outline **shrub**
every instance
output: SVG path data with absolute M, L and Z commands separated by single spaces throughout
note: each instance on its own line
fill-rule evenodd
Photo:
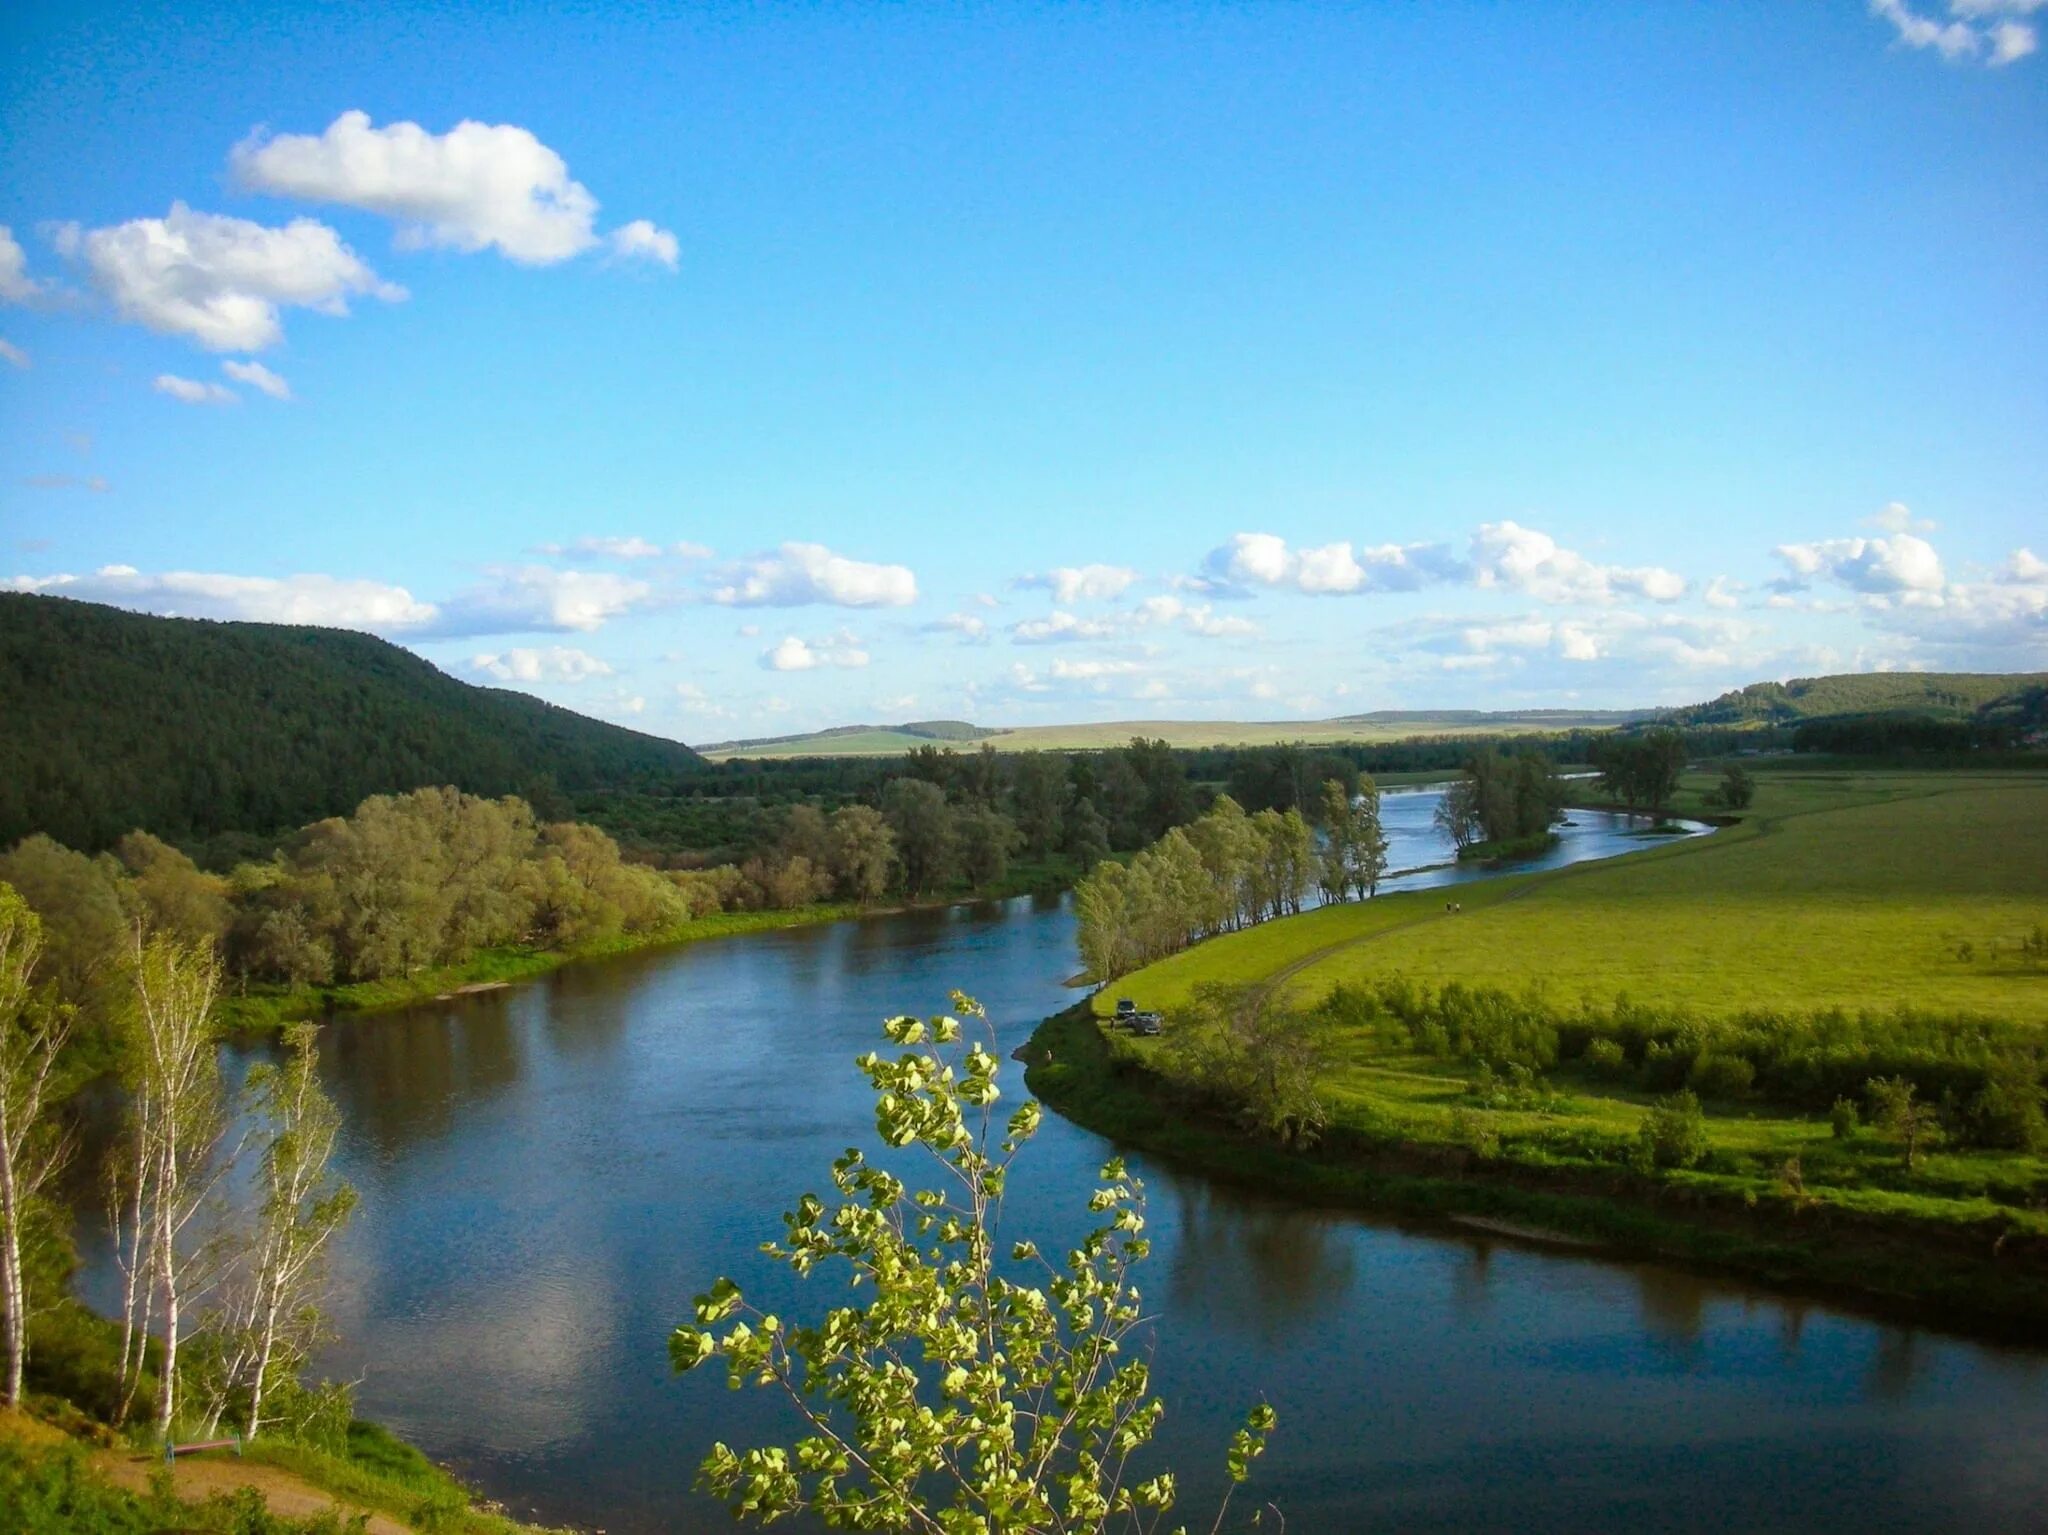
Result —
M 1499 1155 L 1501 1147 L 1499 1134 L 1488 1123 L 1483 1115 L 1465 1107 L 1454 1107 L 1450 1119 L 1452 1141 L 1483 1160 L 1491 1160 Z
M 1704 1116 L 1697 1096 L 1690 1090 L 1682 1090 L 1667 1097 L 1659 1099 L 1642 1125 L 1639 1136 L 1643 1156 L 1652 1166 L 1668 1168 L 1689 1168 L 1698 1164 L 1705 1156 L 1709 1148 Z
M 1852 1139 L 1859 1129 L 1861 1118 L 1858 1106 L 1854 1100 L 1844 1097 L 1837 1097 L 1834 1102 L 1829 1115 L 1832 1134 L 1835 1139 L 1846 1141 Z
M 1596 1038 L 1591 1040 L 1585 1048 L 1583 1059 L 1589 1068 L 1607 1075 L 1620 1075 L 1628 1069 L 1627 1052 L 1619 1041 L 1608 1038 Z
M 1755 1079 L 1755 1068 L 1747 1058 L 1737 1055 L 1708 1052 L 1696 1058 L 1688 1075 L 1688 1084 L 1696 1093 L 1710 1097 L 1730 1098 L 1744 1096 L 1750 1089 Z

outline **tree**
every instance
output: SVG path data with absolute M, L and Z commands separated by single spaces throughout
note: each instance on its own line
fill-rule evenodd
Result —
M 139 1381 L 151 1319 L 160 1320 L 164 1348 L 155 1417 L 158 1434 L 167 1438 L 176 1416 L 179 1352 L 192 1281 L 206 1260 L 188 1229 L 212 1189 L 216 1148 L 225 1128 L 212 1014 L 219 983 L 219 964 L 212 951 L 162 936 L 137 941 L 132 969 L 135 1000 L 134 1034 L 130 1050 L 130 1174 L 125 1225 L 117 1198 L 115 1240 L 127 1277 L 122 1360 L 123 1414 Z
M 850 805 L 835 811 L 829 819 L 829 864 L 840 894 L 861 904 L 880 899 L 886 893 L 895 857 L 895 839 L 889 825 L 878 811 L 866 806 Z
M 1091 799 L 1083 798 L 1077 800 L 1066 819 L 1065 846 L 1068 853 L 1083 870 L 1091 870 L 1110 855 L 1109 826 Z
M 895 839 L 896 852 L 903 871 L 905 889 L 912 897 L 923 895 L 943 884 L 952 874 L 955 848 L 954 815 L 942 789 L 919 778 L 894 779 L 884 792 L 883 810 Z
M 301 1022 L 286 1030 L 284 1063 L 253 1068 L 246 1088 L 250 1111 L 266 1135 L 258 1182 L 261 1197 L 253 1236 L 228 1307 L 223 1392 L 246 1392 L 246 1433 L 253 1440 L 266 1424 L 265 1406 L 277 1382 L 294 1379 L 322 1333 L 320 1309 L 327 1244 L 356 1208 L 356 1190 L 332 1175 L 330 1163 L 343 1121 L 318 1082 L 317 1026 Z
M 1066 804 L 1070 790 L 1068 765 L 1063 755 L 1047 752 L 1030 752 L 1016 759 L 1013 795 L 1016 820 L 1026 848 L 1033 858 L 1044 858 L 1061 845 Z
M 192 943 L 217 943 L 226 936 L 231 918 L 226 881 L 200 870 L 186 854 L 142 830 L 126 834 L 117 844 L 113 856 L 127 877 L 119 889 L 133 920 L 141 920 L 152 931 L 169 933 Z
M 1738 763 L 1730 762 L 1724 765 L 1721 782 L 1717 791 L 1719 803 L 1728 809 L 1745 809 L 1752 803 L 1755 791 L 1754 778 Z
M 1433 815 L 1433 822 L 1437 830 L 1447 836 L 1460 853 L 1480 840 L 1480 821 L 1477 787 L 1470 778 L 1461 778 L 1447 787 Z
M 13 887 L 0 882 L 0 1322 L 4 1322 L 8 1347 L 4 1402 L 12 1408 L 21 1402 L 30 1301 L 23 1262 L 25 1234 L 33 1208 L 48 1180 L 62 1167 L 68 1144 L 50 1117 L 56 1069 L 69 1030 L 70 1012 L 35 996 L 32 983 L 42 948 L 41 923 Z
M 1196 986 L 1190 1007 L 1176 1019 L 1170 1047 L 1181 1062 L 1181 1073 L 1235 1116 L 1245 1129 L 1285 1144 L 1307 1149 L 1320 1139 L 1328 1115 L 1317 1086 L 1328 1059 L 1319 1031 L 1310 1018 L 1266 1007 L 1245 988 L 1204 981 Z
M 1371 777 L 1363 777 L 1354 794 L 1338 777 L 1325 781 L 1320 802 L 1320 816 L 1325 830 L 1320 862 L 1320 881 L 1326 900 L 1348 901 L 1355 891 L 1361 898 L 1373 895 L 1386 868 L 1388 844 L 1380 822 L 1380 792 Z
M 836 1207 L 807 1192 L 784 1218 L 785 1236 L 763 1250 L 801 1276 L 842 1270 L 868 1301 L 831 1308 L 817 1325 L 792 1325 L 747 1303 L 739 1286 L 723 1278 L 696 1299 L 694 1323 L 676 1328 L 669 1351 L 678 1371 L 723 1359 L 731 1385 L 780 1385 L 806 1431 L 792 1446 L 737 1450 L 717 1443 L 701 1464 L 700 1479 L 741 1517 L 767 1522 L 807 1511 L 830 1527 L 943 1534 L 973 1530 L 1010 1535 L 1152 1527 L 1175 1502 L 1175 1480 L 1165 1470 L 1143 1478 L 1135 1465 L 1164 1415 L 1144 1356 L 1127 1348 L 1144 1315 L 1131 1273 L 1147 1254 L 1141 1188 L 1118 1160 L 1105 1164 L 1090 1206 L 1101 1222 L 1056 1266 L 1029 1240 L 997 1240 L 1011 1167 L 1040 1124 L 1039 1106 L 1026 1101 L 996 1130 L 999 1058 L 979 1041 L 961 1049 L 960 1020 L 896 1017 L 884 1027 L 901 1055 L 865 1054 L 858 1063 L 876 1092 L 876 1129 L 886 1146 L 921 1150 L 938 1173 L 917 1190 L 852 1150 L 832 1166 Z M 1257 1407 L 1234 1439 L 1226 1462 L 1232 1490 L 1245 1481 L 1275 1422 L 1271 1408 Z M 982 1009 L 956 993 L 955 1011 L 983 1026 Z
M 990 889 L 1001 883 L 1007 871 L 1009 858 L 1019 842 L 1016 827 L 1008 817 L 982 803 L 975 803 L 955 813 L 954 823 L 959 864 L 971 886 L 978 890 Z
M 1866 1083 L 1866 1094 L 1870 1104 L 1870 1123 L 1899 1142 L 1907 1169 L 1916 1168 L 1921 1151 L 1939 1136 L 1939 1118 L 1935 1106 L 1916 1099 L 1916 1084 L 1908 1078 L 1900 1076 L 1889 1078 L 1873 1078 Z

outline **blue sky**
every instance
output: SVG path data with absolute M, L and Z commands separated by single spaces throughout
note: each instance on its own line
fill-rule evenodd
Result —
M 1693 700 L 1756 678 L 1884 667 L 2048 668 L 2048 59 L 2032 52 L 2043 0 L 1936 0 L 1629 8 L 1555 5 L 1021 7 L 61 6 L 23 0 L 0 17 L 0 583 L 156 611 L 342 624 L 386 634 L 450 670 L 691 741 L 881 719 L 1292 718 L 1396 707 L 1623 705 Z

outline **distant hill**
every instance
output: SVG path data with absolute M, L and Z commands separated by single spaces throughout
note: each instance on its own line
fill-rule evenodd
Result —
M 1705 703 L 1673 711 L 1667 721 L 1684 727 L 1792 725 L 1818 719 L 1895 714 L 1907 714 L 1941 720 L 1968 720 L 1992 710 L 2011 707 L 2019 695 L 2048 683 L 2048 674 L 1903 673 L 1891 672 L 1835 675 L 1753 684 Z
M 661 780 L 703 767 L 703 759 L 683 744 L 599 722 L 520 693 L 467 685 L 398 646 L 363 634 L 335 629 L 153 617 L 55 597 L 0 593 L 0 848 L 36 830 L 78 848 L 98 849 L 138 826 L 170 839 L 195 840 L 226 832 L 274 833 L 351 809 L 366 795 L 443 783 L 491 795 L 532 790 L 550 781 L 563 792 Z
M 889 725 L 852 725 L 795 735 L 743 739 L 707 744 L 700 749 L 707 758 L 778 757 L 805 755 L 855 756 L 901 754 L 921 745 L 970 743 L 998 733 L 963 721 L 938 720 Z
M 1286 743 L 1382 742 L 1427 735 L 1508 734 L 1616 727 L 1652 718 L 1654 711 L 1521 710 L 1517 711 L 1383 711 L 1325 720 L 1257 722 L 1138 720 L 1001 729 L 950 722 L 842 727 L 813 733 L 707 745 L 701 750 L 713 760 L 760 757 L 891 755 L 929 744 L 985 744 L 999 751 L 1090 750 L 1124 745 L 1134 736 L 1163 739 L 1175 747 L 1253 746 Z

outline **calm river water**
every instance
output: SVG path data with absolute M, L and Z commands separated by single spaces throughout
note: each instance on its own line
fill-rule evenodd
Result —
M 728 1530 L 723 1510 L 689 1490 L 695 1465 L 710 1442 L 789 1442 L 792 1424 L 768 1394 L 669 1373 L 665 1338 L 715 1276 L 729 1274 L 789 1315 L 829 1304 L 820 1281 L 802 1296 L 755 1252 L 799 1191 L 823 1187 L 830 1158 L 873 1137 L 868 1098 L 850 1065 L 889 1012 L 940 1010 L 956 985 L 988 1004 L 1005 1052 L 1072 996 L 1060 983 L 1076 966 L 1071 914 L 1062 901 L 1030 899 L 751 936 L 572 968 L 516 990 L 337 1024 L 324 1035 L 327 1078 L 348 1119 L 344 1170 L 364 1196 L 339 1255 L 329 1373 L 361 1378 L 359 1404 L 520 1512 L 615 1532 Z M 2048 1527 L 2048 1357 L 1890 1325 L 1666 1269 L 1581 1258 L 1253 1199 L 1139 1160 L 1157 1243 L 1146 1292 L 1157 1309 L 1156 1382 L 1171 1406 L 1163 1444 L 1198 1509 L 1208 1502 L 1229 1430 L 1250 1402 L 1272 1400 L 1281 1424 L 1253 1485 L 1284 1508 L 1289 1531 L 2015 1531 Z M 1017 1183 L 1007 1230 L 1054 1242 L 1076 1233 L 1104 1140 L 1050 1116 Z M 1426 828 L 1432 795 L 1388 796 L 1388 816 Z M 1567 846 L 1616 836 L 1612 819 L 1578 814 Z M 86 1277 L 89 1298 L 108 1299 L 103 1254 Z

